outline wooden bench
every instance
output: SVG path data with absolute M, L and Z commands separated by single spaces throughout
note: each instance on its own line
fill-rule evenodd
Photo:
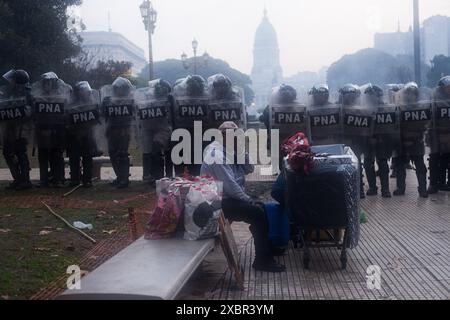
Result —
M 194 272 L 204 259 L 215 248 L 215 238 L 201 241 L 189 241 L 179 238 L 159 240 L 148 240 L 141 238 L 86 276 L 81 279 L 81 290 L 68 290 L 58 297 L 58 300 L 109 300 L 114 299 L 127 300 L 131 299 L 148 300 L 170 300 L 174 299 Z

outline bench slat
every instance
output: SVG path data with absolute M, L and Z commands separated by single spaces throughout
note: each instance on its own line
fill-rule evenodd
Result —
M 215 247 L 215 238 L 201 241 L 189 241 L 177 238 L 160 240 L 147 240 L 140 238 L 135 242 L 88 275 L 81 279 L 81 290 L 67 290 L 57 299 L 68 300 L 123 299 L 160 299 L 169 300 L 174 299 L 190 277 L 207 255 Z

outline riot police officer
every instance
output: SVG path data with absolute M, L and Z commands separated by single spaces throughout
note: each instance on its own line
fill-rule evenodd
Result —
M 141 148 L 143 155 L 143 178 L 151 184 L 165 176 L 172 177 L 173 166 L 171 165 L 170 144 L 172 129 L 173 97 L 170 94 L 172 90 L 170 83 L 161 79 L 150 81 L 149 87 L 137 90 L 135 94 L 135 101 L 137 105 L 139 129 L 139 137 Z
M 102 108 L 106 123 L 106 135 L 108 146 L 108 151 L 113 168 L 117 178 L 111 184 L 120 189 L 129 187 L 130 168 L 129 147 L 131 139 L 134 133 L 135 126 L 134 122 L 135 118 L 134 88 L 130 81 L 122 77 L 118 77 L 111 85 L 104 86 L 101 90 Z
M 92 89 L 87 81 L 81 81 L 74 86 L 73 98 L 67 111 L 68 119 L 67 133 L 68 141 L 68 148 L 70 171 L 70 182 L 71 186 L 77 186 L 82 182 L 83 187 L 88 188 L 92 186 L 92 179 L 93 157 L 97 149 L 97 136 L 95 132 L 96 126 L 100 125 L 100 114 L 99 105 L 100 101 L 98 92 Z M 81 161 L 82 167 L 79 166 Z
M 377 163 L 379 170 L 382 198 L 390 198 L 391 194 L 389 184 L 389 166 L 388 162 L 391 157 L 395 147 L 396 140 L 390 135 L 382 129 L 368 139 L 368 143 L 364 157 L 364 166 L 369 186 L 367 193 L 368 196 L 372 196 L 377 195 L 378 191 L 376 177 L 375 162 Z M 364 86 L 364 103 L 377 114 L 379 112 L 383 113 L 396 112 L 393 110 L 387 110 L 383 100 L 383 90 L 378 86 L 369 84 Z M 377 123 L 378 128 L 381 124 Z
M 200 174 L 201 164 L 202 158 L 198 159 L 199 154 L 196 156 L 196 149 L 201 152 L 208 143 L 195 139 L 194 126 L 196 122 L 202 125 L 202 135 L 204 130 L 210 126 L 210 121 L 208 109 L 209 107 L 209 96 L 207 90 L 206 82 L 204 78 L 198 75 L 193 75 L 177 81 L 174 86 L 174 98 L 175 100 L 173 118 L 174 124 L 174 129 L 184 129 L 188 130 L 191 136 L 191 151 L 184 150 L 178 155 L 182 159 L 181 163 L 174 163 L 176 176 L 182 175 L 186 170 L 192 175 L 196 176 Z M 191 154 L 183 154 L 188 151 Z
M 420 92 L 416 83 L 412 82 L 405 85 L 405 87 L 398 92 L 400 105 L 401 135 L 401 143 L 397 153 L 399 156 L 395 164 L 396 168 L 397 184 L 397 188 L 394 192 L 394 196 L 400 196 L 405 194 L 406 182 L 406 166 L 408 162 L 408 155 L 416 168 L 416 174 L 418 182 L 418 190 L 420 197 L 428 198 L 427 185 L 427 169 L 424 163 L 425 146 L 424 139 L 424 134 L 431 122 L 431 108 L 430 103 L 423 103 L 419 101 L 420 96 Z
M 64 159 L 63 154 L 66 143 L 65 118 L 65 109 L 69 104 L 72 88 L 63 81 L 53 72 L 49 72 L 41 75 L 41 80 L 33 84 L 32 89 L 32 95 L 34 106 L 35 131 L 38 147 L 38 155 L 40 171 L 40 187 L 46 187 L 50 185 L 54 187 L 61 187 L 64 183 Z M 50 180 L 49 169 L 52 174 L 52 178 Z
M 354 127 L 348 126 L 344 126 L 343 135 L 343 143 L 351 147 L 358 159 L 360 166 L 360 197 L 365 198 L 364 186 L 363 181 L 363 171 L 361 158 L 367 147 L 368 139 L 368 135 L 355 134 L 355 130 L 359 129 Z M 339 90 L 340 95 L 339 98 L 339 102 L 342 106 L 343 110 L 351 110 L 355 108 L 361 107 L 361 91 L 357 85 L 351 84 L 347 84 Z M 361 127 L 359 131 L 368 131 Z M 347 129 L 354 129 L 352 130 L 345 130 Z
M 342 129 L 341 108 L 340 106 L 329 102 L 329 89 L 327 85 L 319 85 L 313 87 L 309 92 L 310 100 L 308 108 L 308 112 L 309 126 L 311 134 L 311 140 L 314 145 L 323 145 L 336 144 L 342 142 Z
M 430 148 L 431 152 L 429 159 L 430 177 L 430 185 L 428 189 L 428 194 L 435 194 L 439 191 L 450 191 L 450 185 L 447 184 L 447 171 L 450 171 L 450 85 L 450 76 L 446 76 L 439 81 L 437 89 L 435 91 L 433 99 L 433 126 L 427 131 L 427 143 Z
M 23 190 L 33 188 L 30 179 L 30 165 L 27 152 L 28 140 L 30 138 L 31 122 L 31 113 L 29 88 L 29 76 L 27 72 L 23 70 L 11 70 L 2 77 L 9 83 L 6 87 L 0 89 L 0 124 L 3 147 L 3 154 L 14 181 L 6 188 L 17 190 Z

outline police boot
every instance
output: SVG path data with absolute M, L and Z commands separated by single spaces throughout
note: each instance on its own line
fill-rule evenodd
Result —
M 19 185 L 20 181 L 20 172 L 18 163 L 15 158 L 14 156 L 6 156 L 5 154 L 5 159 L 9 168 L 13 181 L 5 188 L 8 190 L 13 190 Z
M 428 194 L 437 194 L 438 192 L 439 169 L 439 154 L 431 154 L 428 160 L 429 160 L 430 181 L 430 184 L 428 190 Z
M 382 159 L 378 161 L 377 162 L 379 167 L 379 171 L 381 184 L 381 189 L 382 197 L 385 198 L 390 198 L 391 196 L 389 182 L 389 168 L 388 164 L 387 159 Z
M 15 188 L 19 191 L 31 189 L 33 188 L 33 186 L 30 180 L 30 170 L 29 168 L 21 172 L 21 177 L 19 185 Z
M 121 154 L 118 158 L 118 183 L 116 187 L 119 189 L 123 189 L 128 187 L 129 185 L 130 167 L 130 163 L 128 154 Z
M 376 185 L 376 175 L 374 170 L 366 170 L 366 174 L 369 186 L 369 188 L 366 194 L 368 195 L 366 196 L 374 196 L 378 194 L 378 189 Z
M 151 180 L 151 176 L 152 160 L 151 154 L 145 153 L 142 155 L 143 169 L 143 180 L 145 181 L 149 181 Z
M 418 185 L 418 190 L 420 197 L 424 198 L 428 198 L 429 195 L 427 191 L 426 180 L 426 173 L 420 172 L 417 171 L 417 176 L 419 187 Z

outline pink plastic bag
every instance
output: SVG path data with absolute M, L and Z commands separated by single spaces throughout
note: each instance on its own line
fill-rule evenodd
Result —
M 166 196 L 161 195 L 158 199 L 158 204 L 154 211 L 150 217 L 146 230 L 145 238 L 149 240 L 165 239 L 170 238 L 174 235 L 177 229 L 182 213 L 182 207 L 181 200 L 179 194 L 170 193 Z

